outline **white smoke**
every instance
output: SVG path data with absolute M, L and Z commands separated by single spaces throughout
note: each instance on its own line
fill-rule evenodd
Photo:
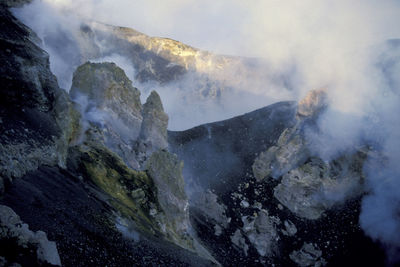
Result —
M 185 103 L 177 102 L 181 97 L 178 87 L 187 87 L 190 91 L 191 77 L 187 77 L 178 84 L 169 84 L 163 87 L 152 84 L 143 85 L 144 94 L 152 89 L 158 89 L 175 129 L 191 126 L 197 123 L 222 119 L 269 104 L 275 101 L 297 99 L 305 95 L 308 90 L 323 87 L 328 89 L 330 107 L 319 121 L 320 132 L 313 135 L 315 152 L 326 160 L 367 142 L 387 160 L 378 163 L 371 157 L 366 168 L 369 195 L 364 199 L 360 221 L 361 225 L 368 235 L 390 246 L 400 246 L 400 171 L 398 162 L 400 158 L 400 99 L 399 95 L 400 75 L 400 42 L 386 40 L 400 38 L 400 2 L 395 0 L 304 0 L 300 1 L 254 0 L 250 1 L 232 0 L 215 1 L 211 0 L 198 1 L 194 0 L 140 0 L 136 1 L 120 0 L 109 1 L 87 0 L 37 0 L 33 4 L 14 12 L 43 39 L 61 27 L 67 30 L 79 26 L 79 18 L 91 19 L 115 25 L 128 26 L 153 36 L 166 36 L 212 52 L 242 56 L 262 57 L 268 61 L 269 68 L 260 70 L 266 74 L 254 76 L 264 78 L 260 80 L 252 77 L 253 83 L 244 83 L 242 88 L 233 92 L 220 106 L 192 99 Z M 50 50 L 52 69 L 60 80 L 65 81 L 63 75 L 72 75 L 70 63 L 65 66 Z M 288 85 L 278 83 L 274 80 L 280 74 L 285 75 Z M 73 52 L 74 46 L 66 46 L 66 53 Z M 236 77 L 232 74 L 227 76 L 234 81 Z M 64 86 L 68 88 L 68 78 Z

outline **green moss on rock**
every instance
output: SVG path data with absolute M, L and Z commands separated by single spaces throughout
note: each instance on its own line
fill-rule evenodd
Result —
M 71 154 L 79 155 L 75 161 L 79 163 L 74 167 L 79 168 L 85 179 L 89 180 L 93 183 L 110 197 L 109 202 L 116 210 L 120 212 L 122 216 L 133 220 L 140 231 L 153 234 L 158 231 L 158 225 L 154 218 L 150 216 L 150 209 L 154 207 L 159 208 L 157 204 L 156 188 L 151 178 L 144 171 L 136 171 L 128 168 L 122 160 L 115 154 L 103 147 L 91 144 L 90 147 L 84 145 L 77 147 L 71 149 L 75 150 Z M 135 197 L 132 192 L 139 189 L 145 195 L 141 198 Z

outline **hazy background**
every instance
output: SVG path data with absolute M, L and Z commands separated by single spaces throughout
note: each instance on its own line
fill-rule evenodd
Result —
M 15 12 L 42 37 L 54 31 L 57 23 L 67 28 L 76 26 L 81 18 L 92 19 L 111 24 L 131 27 L 152 36 L 169 37 L 199 48 L 222 54 L 265 58 L 270 63 L 269 74 L 285 73 L 290 79 L 289 85 L 279 90 L 268 77 L 276 77 L 267 74 L 262 81 L 238 88 L 237 92 L 223 102 L 223 107 L 205 102 L 200 105 L 185 105 L 179 102 L 178 91 L 168 90 L 159 90 L 167 112 L 176 128 L 187 128 L 191 119 L 193 124 L 221 119 L 248 111 L 276 101 L 298 99 L 304 96 L 308 90 L 323 87 L 328 89 L 330 108 L 319 120 L 320 132 L 310 133 L 315 153 L 327 160 L 344 152 L 354 150 L 356 146 L 368 143 L 380 156 L 370 158 L 366 167 L 368 195 L 364 200 L 360 223 L 367 234 L 391 248 L 400 247 L 400 170 L 398 163 L 400 159 L 400 100 L 399 96 L 400 74 L 400 42 L 392 39 L 400 38 L 400 1 L 394 0 L 305 0 L 299 1 L 255 0 L 251 1 L 229 0 L 171 0 L 167 1 L 155 0 L 138 1 L 120 0 L 107 1 L 101 0 L 36 0 L 34 4 Z M 150 87 L 157 90 L 157 85 L 143 85 L 144 96 Z M 135 70 L 127 69 L 128 75 Z M 190 79 L 185 82 L 190 87 Z

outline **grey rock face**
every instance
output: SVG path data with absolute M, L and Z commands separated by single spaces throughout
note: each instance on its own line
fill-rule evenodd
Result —
M 218 265 L 220 265 L 207 250 L 197 241 L 197 237 L 191 233 L 191 226 L 189 218 L 189 202 L 184 189 L 184 180 L 182 174 L 183 162 L 179 160 L 177 156 L 164 150 L 160 150 L 152 153 L 146 164 L 146 168 L 149 175 L 152 178 L 157 189 L 157 199 L 163 213 L 153 213 L 161 228 L 170 240 L 174 241 L 174 243 L 180 246 L 193 251 L 202 257 L 211 261 Z
M 101 51 L 99 57 L 112 54 L 119 54 L 129 59 L 137 72 L 135 77 L 138 81 L 145 82 L 151 80 L 162 83 L 166 83 L 181 78 L 185 74 L 191 73 L 190 80 L 198 86 L 198 97 L 205 96 L 212 97 L 217 95 L 221 91 L 221 87 L 226 87 L 227 73 L 226 69 L 232 68 L 232 72 L 240 68 L 242 72 L 235 72 L 236 75 L 247 70 L 244 59 L 239 57 L 218 55 L 189 46 L 178 41 L 167 38 L 151 37 L 145 34 L 129 28 L 112 26 L 96 22 L 91 22 L 82 26 L 80 30 L 86 34 L 78 35 L 77 42 L 81 48 L 82 56 L 85 59 L 90 51 Z M 226 77 L 218 77 L 219 83 L 215 83 L 215 81 L 208 75 L 217 73 L 221 76 L 225 74 Z M 93 39 L 99 40 L 102 44 L 101 50 Z M 219 73 L 223 68 L 225 72 Z M 84 49 L 89 46 L 91 49 Z
M 285 229 L 283 230 L 282 231 L 283 234 L 287 236 L 293 236 L 297 233 L 297 229 L 295 225 L 289 220 L 285 220 L 284 223 L 284 225 Z
M 167 137 L 168 115 L 164 112 L 162 103 L 160 98 L 156 91 L 152 91 L 146 102 L 143 106 L 143 120 L 140 131 L 139 138 L 141 142 L 145 143 L 148 148 L 147 151 L 152 152 L 161 149 L 166 149 L 168 146 Z
M 316 247 L 312 244 L 308 243 L 304 243 L 301 249 L 297 251 L 294 251 L 289 255 L 290 259 L 294 261 L 298 266 L 305 267 L 313 266 L 316 267 L 324 266 L 326 265 L 326 261 L 322 257 L 322 252 Z
M 0 132 L 1 136 L 0 141 L 0 174 L 6 179 L 11 179 L 22 176 L 28 171 L 34 170 L 39 166 L 44 164 L 65 166 L 68 141 L 71 133 L 71 122 L 65 114 L 69 112 L 68 108 L 70 104 L 64 92 L 58 87 L 56 78 L 50 71 L 48 54 L 36 45 L 37 37 L 32 31 L 15 19 L 6 8 L 0 5 L 0 78 Z
M 298 216 L 309 219 L 318 219 L 324 211 L 332 207 L 334 204 L 342 202 L 351 197 L 355 197 L 361 193 L 363 180 L 362 169 L 363 162 L 366 156 L 363 152 L 359 152 L 354 155 L 340 158 L 328 163 L 326 163 L 319 159 L 313 159 L 309 162 L 297 168 L 292 170 L 283 176 L 281 183 L 274 189 L 274 195 L 281 203 Z
M 226 215 L 226 206 L 218 201 L 218 196 L 209 190 L 202 192 L 204 191 L 194 193 L 191 197 L 191 207 L 195 208 L 210 219 L 216 224 L 216 228 L 217 232 L 222 231 L 221 226 L 225 228 L 228 226 L 229 221 Z
M 246 241 L 241 232 L 240 229 L 237 229 L 233 235 L 231 237 L 231 242 L 239 248 L 244 250 L 245 255 L 247 255 L 249 247 L 246 243 Z
M 302 131 L 305 121 L 315 119 L 326 107 L 326 97 L 327 99 L 326 91 L 321 89 L 322 90 L 312 90 L 298 103 L 296 117 L 297 121 L 296 125 L 283 131 L 283 132 L 280 136 L 276 145 L 272 146 L 266 151 L 261 153 L 258 158 L 254 162 L 253 167 L 253 173 L 257 180 L 262 180 L 269 176 L 276 178 L 281 176 L 305 162 L 310 155 L 307 145 L 307 141 Z
M 220 178 L 244 175 L 243 170 L 243 163 L 249 159 L 253 161 L 256 154 L 267 150 L 270 146 L 275 145 L 283 130 L 294 125 L 297 104 L 293 102 L 280 102 L 253 112 L 227 120 L 203 125 L 181 132 L 169 132 L 168 135 L 170 148 L 185 160 L 185 179 L 192 177 L 195 182 L 204 187 L 211 185 L 218 187 L 218 191 L 225 192 L 230 189 L 236 183 L 228 180 L 226 184 L 220 183 Z
M 188 199 L 184 190 L 184 182 L 182 174 L 183 162 L 179 160 L 175 154 L 172 154 L 164 150 L 153 152 L 146 164 L 146 168 L 149 175 L 152 178 L 157 189 L 157 199 L 163 213 L 153 213 L 160 226 L 161 229 L 167 236 L 171 240 L 176 244 L 193 251 L 202 257 L 206 258 L 219 265 L 217 261 L 212 256 L 196 239 L 190 232 L 191 227 L 189 217 L 189 204 Z
M 177 156 L 165 151 L 159 151 L 152 154 L 150 158 L 146 164 L 148 173 L 153 179 L 158 191 L 157 195 L 159 203 L 165 214 L 166 219 L 163 223 L 168 224 L 170 229 L 181 235 L 187 231 L 189 226 L 188 200 L 184 190 L 184 181 L 182 175 L 183 161 L 178 160 Z
M 324 181 L 318 178 L 320 174 L 324 175 L 327 171 L 325 164 L 318 165 L 318 163 L 310 163 L 295 169 L 283 176 L 281 183 L 275 188 L 274 195 L 284 206 L 288 207 L 291 211 L 300 216 L 309 219 L 316 219 L 320 217 L 324 210 L 328 208 L 329 204 L 316 197 L 316 196 L 322 189 Z
M 139 90 L 133 87 L 131 82 L 126 76 L 123 70 L 113 63 L 86 63 L 77 68 L 74 74 L 73 81 L 70 92 L 71 97 L 79 101 L 78 97 L 83 96 L 87 96 L 87 101 L 84 112 L 89 116 L 91 120 L 101 123 L 114 124 L 120 123 L 131 129 L 129 135 L 132 139 L 136 139 L 139 133 L 140 126 L 142 119 L 141 110 L 142 112 L 142 106 L 140 102 L 140 94 Z M 107 112 L 107 114 L 102 114 L 102 112 Z
M 262 152 L 256 159 L 252 167 L 254 176 L 260 181 L 269 176 L 277 178 L 304 162 L 309 156 L 309 152 L 305 141 L 296 127 L 289 128 L 284 131 L 279 138 L 276 146 L 270 147 L 266 152 Z
M 6 206 L 0 205 L 0 239 L 7 240 L 14 240 L 16 246 L 22 248 L 34 247 L 36 250 L 36 256 L 40 263 L 46 263 L 61 266 L 61 261 L 57 249 L 55 242 L 49 241 L 45 233 L 41 231 L 33 232 L 29 230 L 29 226 L 21 221 L 18 215 L 10 208 Z M 1 255 L 6 257 L 8 255 Z
M 278 218 L 269 216 L 267 210 L 260 210 L 255 218 L 250 218 L 246 216 L 242 218 L 243 224 L 243 231 L 248 238 L 251 243 L 256 249 L 260 256 L 271 256 L 276 249 L 276 245 L 279 239 L 277 227 L 280 223 L 280 219 Z
M 76 69 L 74 74 L 72 86 L 70 92 L 71 97 L 76 103 L 76 107 L 81 113 L 81 139 L 88 138 L 96 141 L 102 143 L 112 151 L 122 157 L 126 164 L 132 168 L 139 169 L 140 165 L 136 157 L 136 153 L 134 150 L 136 140 L 139 135 L 142 119 L 142 106 L 140 102 L 140 94 L 139 90 L 133 87 L 131 82 L 126 76 L 123 70 L 118 67 L 113 63 L 86 63 Z
M 168 115 L 164 112 L 161 100 L 158 94 L 154 91 L 152 92 L 143 106 L 140 102 L 140 94 L 139 90 L 133 87 L 131 82 L 126 76 L 123 70 L 118 67 L 113 63 L 85 63 L 76 70 L 74 74 L 73 82 L 70 93 L 73 99 L 75 100 L 84 120 L 82 127 L 84 131 L 88 128 L 91 128 L 91 137 L 103 143 L 111 150 L 119 155 L 131 168 L 140 169 L 144 167 L 144 163 L 153 152 L 168 147 L 167 136 Z
M 342 202 L 352 196 L 357 196 L 361 190 L 362 184 L 362 165 L 366 156 L 364 152 L 360 152 L 350 155 L 339 157 L 327 163 L 316 157 L 312 157 L 308 147 L 308 143 L 303 130 L 311 120 L 313 122 L 326 106 L 326 92 L 323 90 L 313 90 L 304 99 L 299 102 L 296 115 L 297 123 L 294 127 L 288 128 L 283 131 L 276 144 L 260 154 L 256 159 L 252 167 L 254 175 L 259 182 L 268 177 L 281 178 L 281 182 L 274 190 L 274 196 L 285 206 L 291 211 L 300 217 L 314 220 L 319 218 L 325 210 L 331 208 L 334 204 Z

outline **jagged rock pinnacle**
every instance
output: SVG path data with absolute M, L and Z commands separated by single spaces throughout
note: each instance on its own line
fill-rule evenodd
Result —
M 151 150 L 156 151 L 154 150 L 168 148 L 167 135 L 168 115 L 164 112 L 162 103 L 160 97 L 156 91 L 152 91 L 146 102 L 143 107 L 143 120 L 142 124 L 139 138 L 146 143 L 151 146 Z

